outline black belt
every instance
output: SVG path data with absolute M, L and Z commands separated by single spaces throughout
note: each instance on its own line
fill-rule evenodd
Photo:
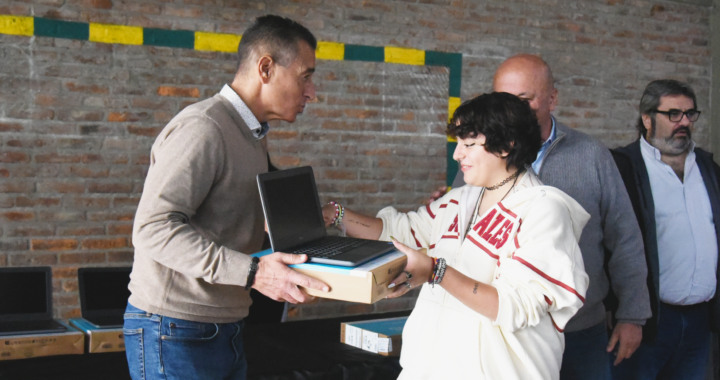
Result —
M 702 309 L 708 306 L 708 302 L 701 302 L 696 304 L 684 305 L 678 305 L 670 304 L 663 302 L 660 303 L 665 307 L 681 312 L 687 312 Z

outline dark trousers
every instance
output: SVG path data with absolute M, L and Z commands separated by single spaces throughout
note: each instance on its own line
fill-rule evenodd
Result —
M 610 380 L 610 371 L 608 363 L 608 353 L 605 351 L 608 343 L 608 333 L 604 321 L 596 325 L 580 331 L 565 333 L 565 347 L 560 374 L 560 380 Z
M 708 304 L 704 303 L 688 306 L 677 306 L 660 303 L 659 310 L 658 332 L 656 340 L 651 343 L 643 342 L 631 358 L 625 360 L 612 370 L 613 378 L 619 380 L 643 380 L 666 379 L 679 380 L 684 379 L 701 380 L 705 378 L 706 368 L 708 361 L 711 338 L 709 326 L 709 313 Z

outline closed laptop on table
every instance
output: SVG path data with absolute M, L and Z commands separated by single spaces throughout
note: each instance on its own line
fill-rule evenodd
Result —
M 104 267 L 102 268 L 78 268 L 78 277 L 80 294 L 81 312 L 82 318 L 98 328 L 121 328 L 124 322 L 123 317 L 130 294 L 128 287 L 132 267 Z
M 264 213 L 267 223 L 270 240 L 273 251 L 286 253 L 307 254 L 310 262 L 354 267 L 395 249 L 392 243 L 371 240 L 332 236 L 328 236 L 323 217 L 312 168 L 307 166 L 303 167 L 260 174 L 257 178 Z
M 0 336 L 56 333 L 65 332 L 67 328 L 53 319 L 52 314 L 52 272 L 50 267 L 6 267 L 0 269 Z

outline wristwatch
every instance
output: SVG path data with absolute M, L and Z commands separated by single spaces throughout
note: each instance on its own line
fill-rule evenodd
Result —
M 253 285 L 255 280 L 255 276 L 259 266 L 259 258 L 257 257 L 253 257 L 249 267 L 246 284 L 245 286 L 245 290 L 249 290 L 252 286 Z

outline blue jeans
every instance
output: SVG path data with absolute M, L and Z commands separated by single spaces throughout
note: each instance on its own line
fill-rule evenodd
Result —
M 608 354 L 606 350 L 608 342 L 608 334 L 604 320 L 603 322 L 583 330 L 565 333 L 565 349 L 560 374 L 560 380 L 610 380 L 610 370 L 608 362 Z
M 659 310 L 658 333 L 655 341 L 651 343 L 643 342 L 630 359 L 626 359 L 613 369 L 613 378 L 618 380 L 629 379 L 636 380 L 653 379 L 704 379 L 709 355 L 711 336 L 709 325 L 709 311 L 707 303 L 681 307 L 660 303 Z
M 242 335 L 243 321 L 222 324 L 194 322 L 148 313 L 128 304 L 124 317 L 125 321 L 123 330 L 129 369 L 133 380 L 176 379 L 219 379 L 246 380 L 247 365 L 242 343 Z

